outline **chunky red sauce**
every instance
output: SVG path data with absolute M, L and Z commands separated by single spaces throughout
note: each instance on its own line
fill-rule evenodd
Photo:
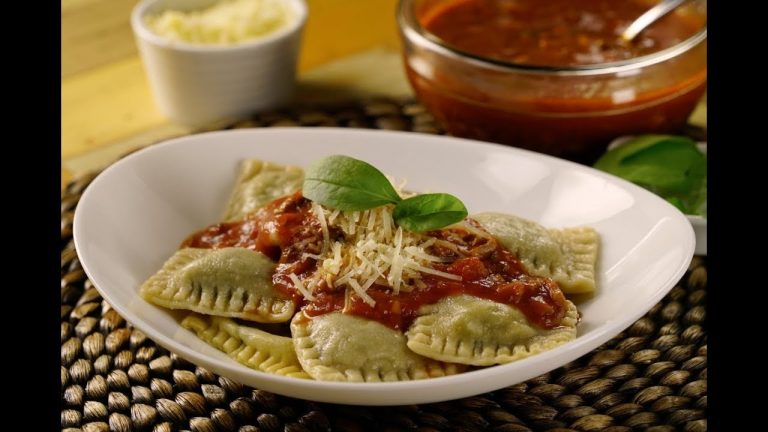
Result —
M 182 243 L 181 247 L 206 248 L 241 247 L 260 252 L 275 260 L 279 260 L 283 258 L 292 260 L 304 252 L 315 253 L 320 252 L 321 230 L 319 223 L 310 213 L 311 202 L 302 196 L 299 191 L 291 195 L 280 198 L 261 208 L 243 220 L 215 224 L 193 234 Z
M 484 257 L 470 257 L 460 258 L 451 264 L 435 266 L 446 272 L 462 276 L 462 281 L 455 281 L 432 275 L 425 275 L 423 280 L 427 286 L 407 293 L 402 292 L 395 296 L 389 287 L 374 286 L 366 292 L 376 301 L 375 306 L 370 306 L 354 294 L 350 295 L 350 303 L 344 309 L 344 292 L 327 295 L 308 306 L 307 314 L 311 316 L 338 310 L 376 320 L 396 329 L 407 329 L 417 316 L 417 312 L 421 306 L 435 303 L 448 296 L 467 294 L 505 304 L 514 305 L 522 311 L 530 321 L 543 328 L 552 328 L 559 325 L 565 313 L 565 297 L 555 282 L 549 279 L 526 275 L 513 255 L 498 246 L 494 252 Z
M 679 14 L 669 14 L 644 31 L 629 45 L 620 38 L 621 32 L 636 18 L 651 7 L 652 2 L 637 0 L 457 0 L 432 9 L 420 19 L 422 26 L 448 44 L 467 52 L 512 63 L 545 66 L 569 66 L 619 61 L 649 54 L 682 42 L 701 28 L 701 23 Z
M 274 285 L 293 299 L 310 317 L 336 311 L 367 317 L 396 329 L 406 329 L 416 317 L 417 311 L 421 306 L 434 303 L 447 296 L 467 294 L 515 306 L 521 310 L 532 323 L 544 328 L 552 328 L 559 325 L 565 313 L 565 297 L 555 282 L 550 279 L 528 275 L 517 258 L 497 244 L 495 240 L 480 239 L 461 229 L 432 231 L 428 234 L 443 241 L 431 247 L 427 252 L 445 259 L 445 263 L 433 264 L 433 268 L 463 277 L 460 282 L 424 273 L 422 287 L 395 295 L 389 287 L 374 285 L 366 291 L 376 301 L 373 307 L 344 287 L 333 287 L 324 282 L 319 282 L 313 291 L 315 299 L 307 302 L 296 288 L 288 275 L 293 274 L 302 280 L 308 279 L 317 269 L 316 260 L 302 257 L 304 253 L 319 254 L 323 235 L 319 223 L 310 212 L 310 202 L 298 193 L 279 199 L 259 210 L 242 221 L 216 224 L 195 233 L 182 243 L 182 247 L 210 248 L 243 247 L 264 253 L 279 262 L 273 278 Z M 342 233 L 331 229 L 331 238 L 338 238 Z
M 429 49 L 416 48 L 406 52 L 406 75 L 419 99 L 451 135 L 512 145 L 592 164 L 611 140 L 622 135 L 649 133 L 679 133 L 706 89 L 706 41 L 677 56 L 655 65 L 623 72 L 584 76 L 528 73 L 517 70 L 502 71 L 434 53 Z M 667 48 L 691 37 L 705 26 L 705 17 L 695 13 L 673 13 L 642 33 L 639 39 L 630 44 L 620 42 L 618 35 L 630 21 L 654 3 L 640 0 L 446 0 L 427 3 L 416 11 L 418 21 L 427 31 L 459 50 L 483 57 L 520 64 L 559 67 L 579 66 L 630 59 Z

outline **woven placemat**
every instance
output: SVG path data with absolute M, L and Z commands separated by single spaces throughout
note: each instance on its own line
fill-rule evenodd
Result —
M 483 395 L 442 403 L 389 407 L 366 407 L 318 403 L 280 396 L 240 384 L 192 364 L 162 348 L 126 322 L 101 297 L 80 266 L 71 236 L 73 216 L 80 196 L 97 173 L 77 176 L 61 192 L 61 426 L 63 431 L 143 431 L 162 432 L 187 430 L 199 432 L 228 431 L 248 432 L 267 431 L 466 431 L 485 430 L 503 432 L 534 431 L 705 431 L 707 427 L 707 338 L 704 326 L 707 279 L 707 258 L 695 257 L 681 282 L 642 318 L 607 343 L 582 358 L 526 382 Z M 421 106 L 411 101 L 378 100 L 333 107 L 308 107 L 264 114 L 232 126 L 234 128 L 268 126 L 337 126 L 394 129 L 434 133 L 443 133 Z

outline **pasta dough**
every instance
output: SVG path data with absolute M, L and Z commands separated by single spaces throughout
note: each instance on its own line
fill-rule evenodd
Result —
M 422 307 L 420 311 L 422 315 L 415 320 L 406 333 L 408 348 L 421 355 L 436 360 L 481 366 L 506 363 L 527 357 L 552 348 L 575 338 L 578 313 L 574 304 L 566 300 L 567 307 L 566 314 L 560 326 L 549 330 L 540 329 L 528 322 L 523 313 L 511 306 L 467 295 L 460 295 L 446 298 L 434 304 Z
M 252 159 L 243 161 L 234 191 L 227 204 L 224 216 L 224 222 L 240 220 L 259 208 L 276 199 L 290 194 L 300 189 L 304 178 L 304 173 L 301 168 L 293 166 L 285 166 L 259 160 Z
M 291 338 L 275 335 L 256 328 L 240 325 L 231 319 L 219 317 L 208 317 L 196 314 L 190 314 L 182 320 L 181 325 L 194 332 L 207 343 L 219 349 L 240 363 L 254 369 L 275 374 L 300 378 L 310 378 L 303 370 L 296 357 Z
M 599 242 L 599 236 L 593 228 L 585 227 L 558 229 L 547 229 L 535 222 L 512 215 L 488 212 L 470 216 L 475 220 L 501 243 L 504 247 L 517 256 L 531 274 L 550 278 L 557 282 L 565 294 L 579 294 L 594 293 L 596 284 L 595 277 Z
M 145 282 L 140 289 L 140 295 L 152 303 L 172 309 L 184 309 L 209 315 L 233 317 L 260 322 L 285 322 L 291 319 L 295 311 L 295 306 L 292 300 L 275 289 L 271 280 L 275 265 L 269 258 L 260 253 L 241 248 L 205 249 L 185 248 L 178 251 L 165 263 L 160 271 Z
M 399 381 L 421 379 L 455 374 L 463 370 L 460 366 L 438 362 L 422 357 L 410 351 L 406 346 L 406 340 L 403 334 L 376 321 L 336 312 L 310 318 L 300 311 L 291 322 L 291 331 L 297 356 L 305 371 L 314 378 L 320 380 L 364 382 Z

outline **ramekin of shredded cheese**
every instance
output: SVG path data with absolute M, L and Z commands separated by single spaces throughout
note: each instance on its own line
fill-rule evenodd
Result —
M 145 19 L 150 29 L 159 35 L 170 40 L 201 44 L 236 44 L 265 37 L 287 26 L 295 13 L 286 0 L 221 0 L 206 8 L 193 10 L 165 10 L 157 15 L 148 15 Z
M 293 94 L 301 36 L 307 18 L 307 7 L 304 0 L 143 0 L 133 10 L 131 20 L 138 48 L 157 104 L 162 113 L 177 123 L 194 127 L 213 125 L 218 122 L 235 120 L 262 110 L 275 108 L 286 103 Z

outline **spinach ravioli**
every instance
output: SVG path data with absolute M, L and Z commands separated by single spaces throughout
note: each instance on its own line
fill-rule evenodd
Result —
M 161 270 L 144 283 L 140 289 L 140 295 L 152 303 L 172 309 L 182 309 L 210 315 L 240 318 L 260 322 L 284 322 L 291 319 L 295 310 L 294 302 L 274 289 L 270 280 L 276 264 L 264 255 L 247 249 L 246 248 L 203 249 L 185 248 L 178 251 L 166 262 Z
M 182 320 L 181 325 L 197 334 L 202 340 L 222 351 L 237 361 L 251 368 L 261 371 L 287 376 L 301 378 L 309 378 L 308 374 L 302 369 L 293 347 L 292 338 L 272 334 L 266 331 L 250 326 L 240 325 L 231 319 L 219 317 L 190 314 Z
M 545 351 L 575 338 L 578 313 L 574 304 L 568 301 L 566 315 L 560 326 L 546 330 L 531 324 L 522 313 L 514 307 L 492 301 L 464 295 L 445 298 L 434 304 L 423 307 L 419 316 L 407 331 L 407 346 L 413 351 L 431 359 L 480 366 L 507 363 Z
M 564 292 L 570 294 L 592 294 L 596 288 L 595 275 L 599 242 L 599 236 L 592 227 L 579 227 L 559 229 L 547 229 L 535 222 L 512 215 L 497 213 L 480 213 L 471 217 L 477 221 L 506 248 L 517 256 L 532 274 L 548 277 L 556 281 Z
M 291 330 L 297 355 L 302 365 L 309 375 L 318 380 L 365 382 L 400 381 L 451 375 L 463 369 L 460 365 L 442 363 L 422 356 L 408 349 L 405 336 L 400 332 L 392 329 L 376 321 L 338 312 L 334 312 L 311 318 L 299 312 L 291 323 Z
M 396 225 L 391 204 L 360 211 L 342 211 L 321 205 L 302 196 L 303 169 L 257 160 L 243 161 L 221 221 L 191 235 L 165 264 L 140 287 L 139 294 L 149 302 L 162 307 L 189 311 L 181 325 L 243 365 L 259 371 L 298 378 L 332 381 L 377 382 L 417 380 L 451 375 L 475 368 L 512 362 L 556 347 L 576 338 L 579 315 L 576 305 L 566 296 L 593 295 L 598 291 L 596 272 L 600 242 L 599 234 L 590 227 L 547 228 L 527 219 L 501 213 L 479 213 L 444 228 L 416 233 Z

